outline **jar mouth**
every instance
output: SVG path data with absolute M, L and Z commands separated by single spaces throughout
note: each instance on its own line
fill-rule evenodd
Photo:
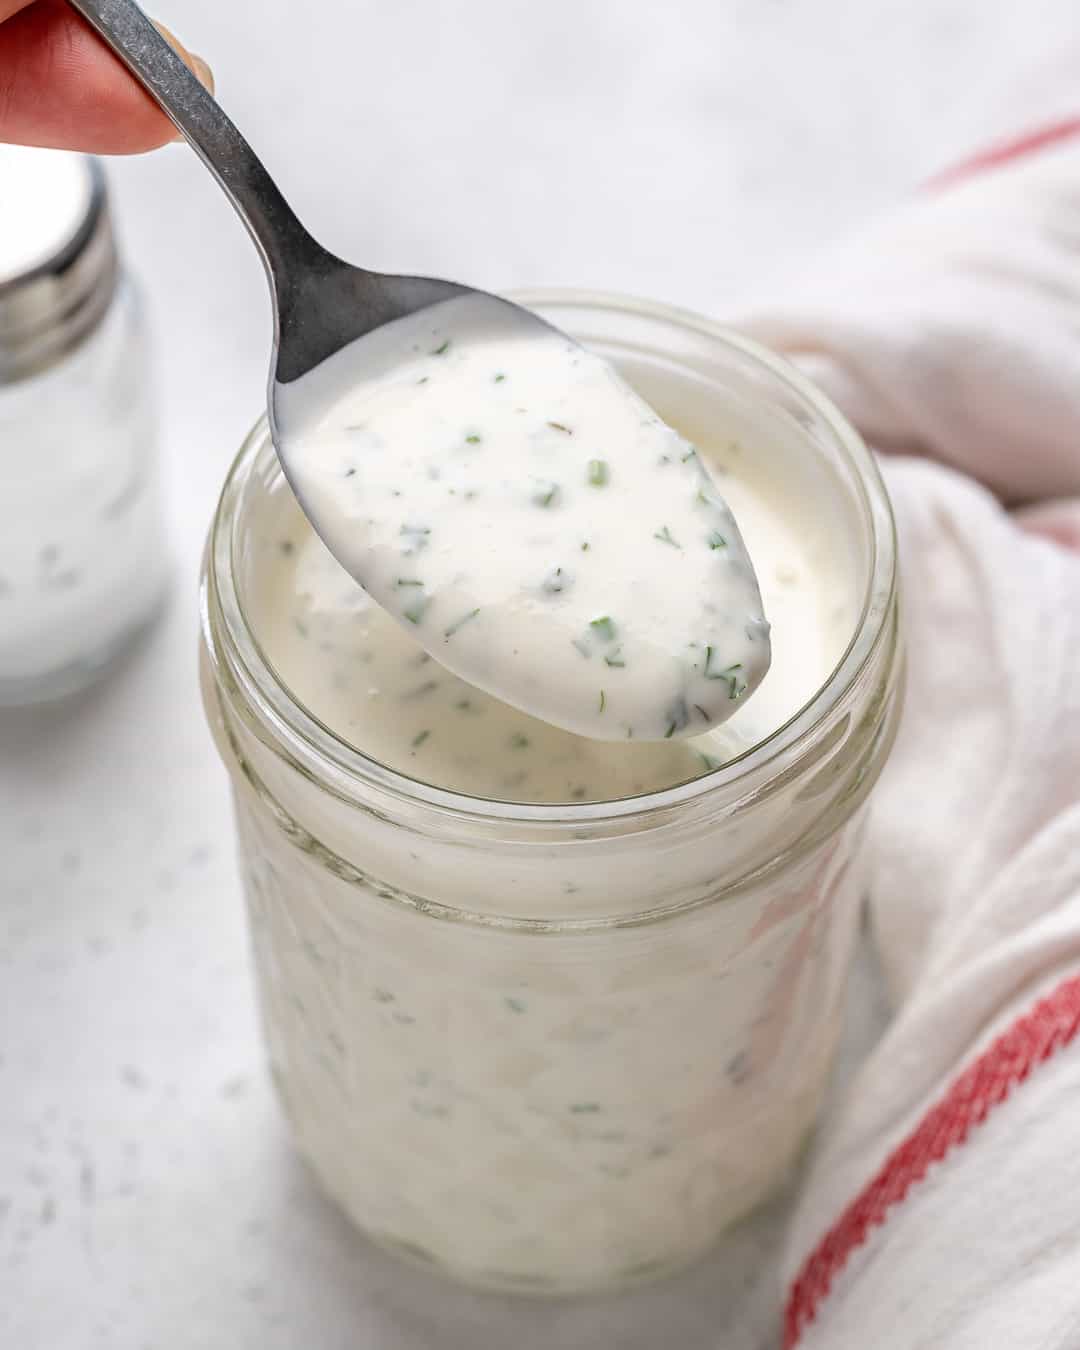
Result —
M 247 621 L 236 580 L 236 547 L 244 488 L 261 461 L 274 454 L 265 415 L 253 427 L 230 468 L 210 530 L 202 591 L 201 622 L 211 664 L 226 669 L 255 715 L 271 729 L 278 749 L 303 773 L 346 800 L 362 800 L 373 787 L 403 802 L 484 822 L 591 826 L 603 822 L 625 822 L 705 799 L 737 802 L 757 790 L 769 775 L 770 766 L 809 738 L 854 686 L 885 635 L 896 591 L 896 535 L 890 500 L 872 454 L 841 413 L 795 366 L 752 340 L 685 309 L 612 293 L 548 288 L 513 293 L 510 298 L 528 308 L 606 311 L 669 323 L 741 356 L 778 383 L 824 427 L 852 474 L 852 486 L 868 535 L 869 565 L 851 637 L 829 675 L 807 702 L 765 737 L 713 771 L 666 788 L 610 800 L 537 804 L 490 799 L 439 787 L 390 768 L 341 739 L 297 701 L 277 673 Z

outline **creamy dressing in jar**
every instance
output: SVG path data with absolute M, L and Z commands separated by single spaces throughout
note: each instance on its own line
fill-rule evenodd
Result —
M 758 686 L 770 663 L 769 633 L 754 572 L 734 517 L 695 446 L 662 421 L 605 360 L 493 297 L 472 294 L 397 321 L 344 350 L 294 385 L 279 387 L 277 436 L 287 471 L 305 509 L 343 567 L 441 664 L 475 686 L 556 727 L 604 741 L 654 741 L 696 736 L 729 719 Z
M 860 808 L 888 754 L 899 705 L 900 667 L 891 518 L 871 456 L 827 405 L 782 364 L 690 317 L 621 301 L 552 301 L 555 322 L 594 341 L 649 403 L 699 449 L 745 528 L 775 631 L 774 663 L 754 697 L 706 736 L 639 744 L 588 740 L 535 721 L 444 671 L 395 621 L 364 597 L 313 536 L 283 480 L 264 427 L 252 435 L 225 488 L 207 555 L 202 683 L 211 727 L 231 777 L 268 1055 L 298 1146 L 327 1189 L 363 1230 L 392 1249 L 474 1283 L 547 1293 L 606 1287 L 655 1276 L 698 1255 L 784 1178 L 809 1132 L 826 1082 L 861 901 Z
M 724 487 L 756 559 L 767 611 L 775 616 L 772 666 L 756 695 L 719 728 L 690 739 L 611 742 L 582 737 L 539 720 L 470 685 L 431 657 L 415 637 L 368 597 L 327 551 L 291 498 L 282 497 L 276 518 L 261 521 L 253 578 L 253 620 L 273 664 L 296 698 L 332 731 L 372 757 L 398 771 L 451 790 L 510 801 L 601 801 L 660 789 L 715 769 L 777 728 L 813 695 L 838 657 L 842 636 L 835 598 L 845 590 L 837 570 L 841 561 L 820 526 L 808 525 L 783 498 L 770 500 L 768 484 L 746 481 L 747 465 L 753 474 L 754 449 L 730 438 L 699 445 L 700 456 Z M 612 674 L 597 664 L 596 713 L 617 696 Z

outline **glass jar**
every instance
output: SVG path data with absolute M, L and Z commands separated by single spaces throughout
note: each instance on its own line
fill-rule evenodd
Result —
M 861 810 L 890 749 L 898 713 L 901 673 L 891 512 L 872 457 L 840 415 L 789 365 L 702 319 L 658 306 L 608 297 L 543 292 L 521 300 L 613 360 L 663 415 L 700 444 L 710 418 L 742 410 L 777 423 L 795 450 L 788 469 L 812 483 L 850 546 L 851 638 L 826 683 L 792 719 L 743 755 L 697 780 L 635 798 L 589 804 L 519 805 L 470 798 L 412 780 L 354 751 L 294 701 L 247 622 L 256 524 L 287 491 L 263 423 L 253 431 L 229 475 L 208 542 L 203 597 L 202 681 L 208 717 L 231 780 L 270 1065 L 300 1148 L 331 1195 L 376 1241 L 471 1283 L 557 1293 L 649 1278 L 692 1259 L 775 1188 L 798 1156 L 815 1119 L 833 1054 L 863 886 L 860 859 Z
M 61 152 L 0 146 L 0 425 L 0 458 L 4 519 L 0 537 L 0 706 L 32 703 L 71 693 L 96 679 L 154 613 L 165 587 L 166 561 L 157 477 L 155 421 L 146 332 L 137 293 L 118 262 L 103 173 L 95 161 Z

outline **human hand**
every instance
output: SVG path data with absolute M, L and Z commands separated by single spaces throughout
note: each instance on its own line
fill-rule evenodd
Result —
M 71 149 L 104 154 L 138 153 L 156 148 L 178 137 L 174 126 L 66 0 L 0 0 L 0 142 Z M 206 63 L 186 50 L 161 24 L 157 27 L 204 85 L 213 89 L 213 77 Z

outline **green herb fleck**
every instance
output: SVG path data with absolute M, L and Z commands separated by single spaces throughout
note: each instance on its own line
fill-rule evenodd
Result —
M 612 619 L 605 615 L 590 621 L 590 628 L 599 639 L 606 642 L 613 641 L 617 633 L 616 627 Z
M 293 625 L 296 631 L 301 637 L 309 638 L 309 628 L 300 618 L 293 618 Z
M 621 646 L 614 649 L 612 652 L 605 654 L 604 659 L 606 665 L 615 668 L 624 668 L 626 664 Z
M 714 653 L 714 649 L 710 645 L 706 649 L 706 656 L 703 675 L 708 679 L 727 682 L 729 689 L 729 699 L 736 700 L 746 693 L 747 684 L 740 681 L 737 674 L 742 668 L 741 663 L 736 663 L 721 670 L 713 670 L 712 665 Z
M 510 1010 L 518 1014 L 523 1014 L 526 1010 L 526 1004 L 521 1000 L 510 996 L 505 997 L 505 1003 Z
M 593 1114 L 601 1112 L 600 1104 L 596 1102 L 581 1102 L 571 1104 L 569 1108 L 570 1112 L 574 1114 Z
M 714 550 L 726 547 L 727 541 L 718 531 L 712 531 L 708 538 L 709 547 Z
M 599 696 L 599 712 L 603 714 L 606 707 L 606 692 L 601 688 Z
M 598 459 L 588 461 L 587 472 L 587 478 L 590 485 L 598 487 L 606 486 L 610 480 L 609 467 L 606 461 Z
M 505 373 L 499 373 L 495 375 L 494 380 L 495 383 L 499 383 L 505 381 L 506 377 Z
M 665 739 L 671 739 L 678 725 L 676 721 L 671 721 L 668 726 L 667 730 L 665 734 Z
M 373 991 L 373 998 L 380 1003 L 390 1003 L 395 1001 L 395 997 L 392 993 L 381 988 L 375 988 Z
M 480 611 L 477 607 L 464 615 L 452 624 L 445 630 L 444 637 L 448 640 L 452 637 L 466 624 L 476 617 Z
M 403 617 L 415 625 L 419 625 L 422 620 L 430 602 L 427 597 L 423 597 L 409 608 L 403 611 Z
M 409 578 L 398 578 L 395 584 L 399 587 L 420 587 L 424 584 L 422 580 Z
M 561 423 L 554 421 L 548 421 L 547 424 L 550 427 L 567 435 L 572 435 L 573 433 L 571 428 Z
M 284 539 L 279 542 L 279 550 L 282 555 L 287 557 L 292 555 L 295 551 L 295 545 L 292 540 Z
M 416 381 L 416 385 L 421 385 L 426 384 L 429 380 L 429 376 L 423 376 Z
M 543 508 L 550 508 L 558 498 L 559 492 L 559 484 L 549 481 L 540 481 L 533 493 L 532 498 L 533 503 Z
M 431 734 L 430 730 L 425 729 L 416 735 L 412 742 L 412 748 L 419 748 L 427 741 Z
M 356 467 L 349 467 L 345 472 L 343 476 L 346 478 L 349 478 L 356 475 Z
M 448 350 L 451 344 L 451 340 L 449 338 L 444 340 L 442 344 L 434 350 L 431 354 L 437 356 L 444 355 Z
M 697 459 L 697 452 L 694 447 L 690 447 L 686 453 L 681 456 L 681 462 L 686 463 Z
M 698 757 L 706 771 L 713 771 L 721 767 L 721 761 L 712 756 L 702 752 L 698 752 Z
M 667 525 L 664 525 L 660 530 L 654 534 L 654 538 L 669 545 L 681 550 L 681 546 L 671 533 Z
M 547 594 L 558 594 L 569 588 L 573 582 L 573 578 L 571 574 L 561 567 L 555 567 L 544 579 L 541 588 Z
M 473 433 L 466 436 L 465 440 L 467 444 L 477 444 L 481 443 L 481 435 Z
M 580 547 L 582 552 L 589 551 L 590 547 L 589 541 L 583 541 Z
M 529 738 L 521 733 L 514 733 L 510 739 L 510 745 L 512 749 L 518 750 L 528 748 L 530 744 Z

